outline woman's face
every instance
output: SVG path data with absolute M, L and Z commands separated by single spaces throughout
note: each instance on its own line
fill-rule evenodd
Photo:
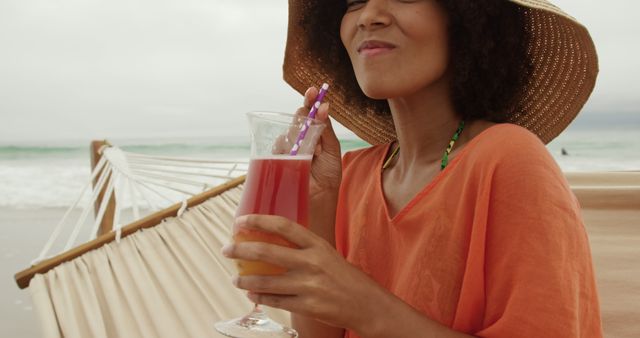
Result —
M 447 17 L 446 13 L 436 0 L 347 0 L 347 10 L 343 17 L 340 32 L 342 42 L 346 49 L 351 60 L 358 83 L 367 96 L 376 99 L 384 99 L 408 96 L 421 90 L 441 79 L 446 74 L 448 63 L 448 50 Z

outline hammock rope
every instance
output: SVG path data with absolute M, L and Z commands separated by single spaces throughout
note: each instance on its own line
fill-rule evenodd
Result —
M 88 230 L 88 241 L 96 238 L 111 201 L 115 201 L 111 231 L 115 231 L 118 241 L 121 227 L 129 221 L 137 220 L 146 215 L 187 199 L 211 188 L 246 174 L 249 162 L 240 160 L 212 160 L 197 158 L 160 156 L 127 152 L 116 146 L 106 145 L 98 150 L 102 156 L 95 166 L 76 200 L 65 212 L 62 218 L 57 224 L 39 255 L 30 263 L 34 265 L 58 253 L 69 250 L 76 245 L 80 234 Z M 53 253 L 56 244 L 62 241 L 61 236 L 66 230 L 71 232 L 61 250 Z M 80 214 L 75 221 L 71 219 L 73 211 L 81 208 Z M 89 223 L 88 218 L 92 210 L 96 213 L 96 218 Z M 126 214 L 127 209 L 132 213 Z

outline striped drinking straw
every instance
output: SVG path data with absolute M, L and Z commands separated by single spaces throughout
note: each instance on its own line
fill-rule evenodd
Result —
M 321 88 L 315 102 L 312 107 L 308 115 L 308 119 L 306 119 L 305 123 L 302 127 L 297 139 L 291 150 L 290 155 L 297 155 L 298 151 L 300 147 L 300 144 L 304 138 L 310 126 L 312 118 L 313 120 L 320 106 L 322 101 L 328 90 L 329 86 L 326 82 L 321 87 Z

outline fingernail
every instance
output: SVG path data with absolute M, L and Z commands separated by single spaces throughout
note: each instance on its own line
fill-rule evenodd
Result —
M 234 220 L 234 225 L 237 226 L 242 226 L 246 224 L 247 220 L 247 216 L 245 215 L 238 217 Z
M 227 244 L 222 247 L 222 253 L 225 257 L 229 257 L 231 253 L 231 244 Z
M 257 302 L 257 294 L 253 292 L 249 291 L 248 291 L 246 295 L 249 299 L 250 300 L 253 302 Z

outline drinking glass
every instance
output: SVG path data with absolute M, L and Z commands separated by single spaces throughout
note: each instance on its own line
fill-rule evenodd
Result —
M 248 214 L 261 214 L 282 216 L 308 228 L 309 200 L 309 183 L 311 162 L 316 144 L 324 127 L 322 122 L 304 116 L 271 112 L 252 112 L 248 114 L 251 133 L 251 156 L 243 193 L 236 213 L 236 217 Z M 215 323 L 216 330 L 226 336 L 240 338 L 264 337 L 283 338 L 298 337 L 297 332 L 270 319 L 264 311 L 256 304 L 252 312 L 244 317 Z M 251 241 L 257 241 L 295 248 L 294 244 L 279 236 L 258 231 L 233 228 L 233 239 L 235 243 Z M 286 272 L 285 268 L 258 261 L 235 260 L 239 275 L 280 275 Z

